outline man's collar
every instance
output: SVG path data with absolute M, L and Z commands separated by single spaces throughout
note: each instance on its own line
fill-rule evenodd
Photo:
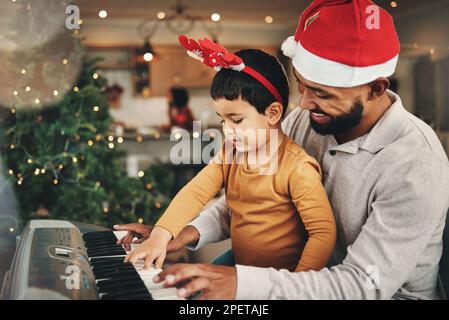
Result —
M 375 154 L 394 141 L 405 124 L 408 116 L 407 111 L 404 109 L 400 96 L 389 90 L 386 92 L 393 102 L 392 104 L 375 125 L 367 134 L 343 144 L 339 145 L 338 144 L 331 148 L 331 150 L 341 151 L 354 154 L 360 149 L 368 151 Z

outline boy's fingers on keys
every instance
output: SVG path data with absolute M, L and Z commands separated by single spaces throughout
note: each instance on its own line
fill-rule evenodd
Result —
M 134 264 L 135 262 L 136 264 L 139 259 L 144 259 L 149 256 L 143 251 L 135 251 L 131 258 L 130 257 L 130 262 Z
M 161 269 L 166 256 L 164 255 L 166 254 L 161 254 L 157 259 L 155 263 L 155 268 L 157 269 Z
M 153 263 L 156 258 L 156 256 L 152 255 L 147 255 L 145 259 L 144 268 L 142 269 L 147 270 L 148 270 L 152 267 Z

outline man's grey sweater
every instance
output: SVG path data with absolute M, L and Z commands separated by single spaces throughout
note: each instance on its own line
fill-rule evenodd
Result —
M 309 113 L 298 108 L 292 111 L 283 122 L 284 131 L 321 164 L 323 171 L 323 182 L 336 217 L 337 227 L 337 245 L 330 266 L 321 270 L 296 273 L 280 270 L 237 265 L 237 299 L 434 299 L 442 298 L 437 286 L 439 261 L 442 253 L 442 235 L 449 203 L 449 161 L 436 135 L 429 126 L 405 110 L 399 97 L 389 90 L 388 95 L 395 101 L 369 133 L 352 141 L 338 145 L 333 136 L 320 136 L 312 130 L 309 123 Z M 222 240 L 230 236 L 229 222 L 232 218 L 223 196 L 215 205 L 205 210 L 192 224 L 199 230 L 200 238 L 197 248 L 207 243 Z

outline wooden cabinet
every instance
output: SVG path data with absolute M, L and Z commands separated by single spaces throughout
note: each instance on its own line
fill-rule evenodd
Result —
M 155 96 L 166 95 L 171 86 L 181 86 L 189 88 L 204 88 L 209 86 L 215 73 L 213 69 L 209 68 L 188 56 L 183 48 L 167 47 L 165 48 L 158 48 L 156 51 L 157 56 L 150 64 L 150 70 L 151 94 Z

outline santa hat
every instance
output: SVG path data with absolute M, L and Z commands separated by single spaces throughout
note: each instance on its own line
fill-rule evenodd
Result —
M 321 84 L 336 87 L 352 87 L 371 82 L 377 78 L 391 76 L 395 70 L 400 50 L 400 44 L 392 18 L 387 12 L 368 0 L 315 0 L 301 15 L 295 35 L 288 38 L 282 45 L 282 50 L 285 55 L 291 57 L 293 65 L 298 72 L 306 79 Z

